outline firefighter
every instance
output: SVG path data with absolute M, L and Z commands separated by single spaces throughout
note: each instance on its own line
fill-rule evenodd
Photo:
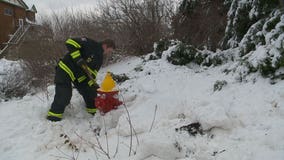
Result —
M 113 40 L 107 39 L 101 42 L 97 42 L 89 38 L 84 37 L 82 38 L 71 38 L 66 41 L 66 46 L 69 52 L 61 59 L 56 67 L 55 80 L 55 95 L 54 100 L 49 111 L 48 110 L 47 119 L 51 121 L 61 121 L 65 108 L 70 102 L 72 95 L 72 83 L 74 86 L 82 96 L 86 104 L 86 108 L 87 112 L 93 115 L 96 113 L 96 108 L 94 105 L 94 100 L 97 95 L 97 90 L 98 86 L 95 81 L 98 71 L 103 63 L 103 56 L 109 55 L 115 48 L 115 44 Z

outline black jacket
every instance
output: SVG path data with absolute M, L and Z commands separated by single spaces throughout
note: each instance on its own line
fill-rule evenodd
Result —
M 103 51 L 102 44 L 91 39 L 82 37 L 84 38 L 71 38 L 66 41 L 66 46 L 69 52 L 67 53 L 61 61 L 72 71 L 76 79 L 75 82 L 78 82 L 78 78 L 85 76 L 88 78 L 85 72 L 77 63 L 78 63 L 78 61 L 83 59 L 91 70 L 95 72 L 98 72 L 102 65 L 103 61 Z M 92 74 L 94 78 L 96 78 L 96 74 Z

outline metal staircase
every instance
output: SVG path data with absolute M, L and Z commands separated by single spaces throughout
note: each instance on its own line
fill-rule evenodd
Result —
M 11 45 L 15 45 L 19 43 L 21 39 L 28 30 L 30 27 L 30 25 L 28 24 L 26 25 L 20 25 L 18 29 L 16 31 L 10 38 L 8 42 L 4 43 L 3 44 L 5 45 L 3 49 L 1 50 L 0 51 L 0 55 Z

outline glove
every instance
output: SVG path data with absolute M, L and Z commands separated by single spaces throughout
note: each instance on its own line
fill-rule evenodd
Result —
M 99 88 L 100 88 L 98 84 L 96 82 L 93 87 L 97 90 Z
M 77 61 L 77 65 L 81 67 L 88 64 L 86 62 L 83 58 L 81 58 Z

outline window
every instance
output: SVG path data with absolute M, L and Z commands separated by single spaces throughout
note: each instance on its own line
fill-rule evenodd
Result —
M 19 25 L 20 27 L 23 26 L 24 22 L 24 20 L 22 19 L 17 20 L 19 21 Z
M 13 10 L 10 8 L 5 8 L 4 11 L 4 15 L 12 16 L 13 14 Z

